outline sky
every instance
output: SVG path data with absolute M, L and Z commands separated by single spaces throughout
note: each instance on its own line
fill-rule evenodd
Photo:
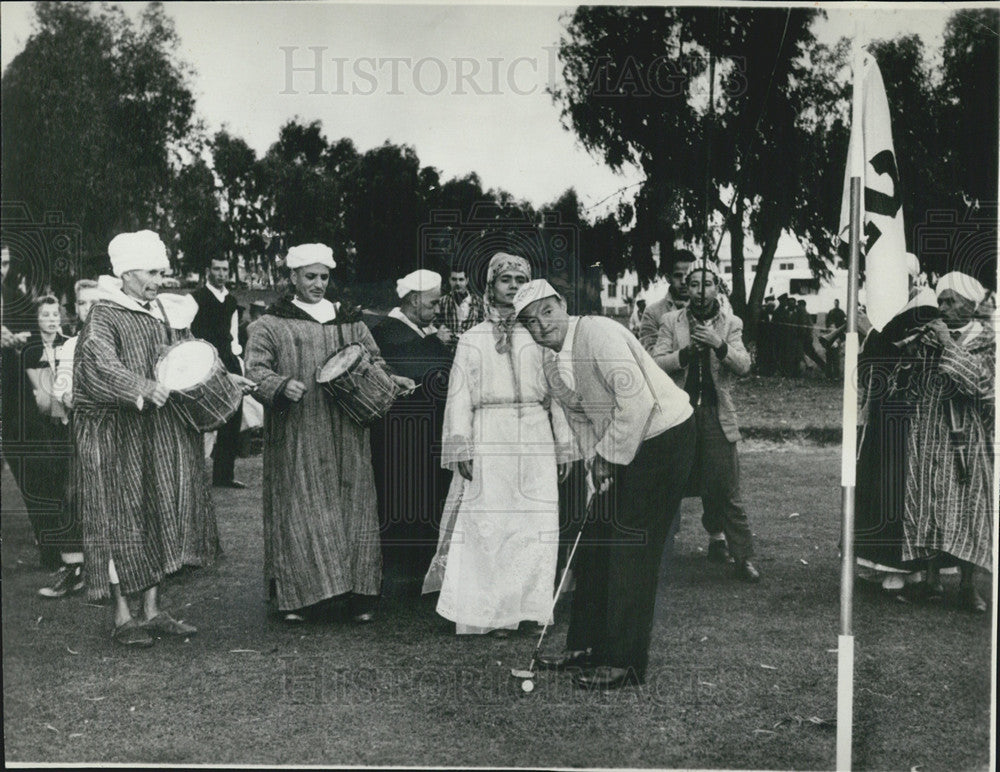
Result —
M 192 84 L 199 114 L 212 132 L 224 126 L 261 154 L 276 140 L 280 126 L 294 116 L 306 122 L 319 119 L 329 140 L 350 137 L 361 152 L 387 141 L 414 146 L 422 164 L 438 167 L 445 179 L 477 172 L 486 188 L 499 187 L 537 207 L 555 200 L 567 187 L 575 186 L 584 205 L 599 213 L 616 204 L 626 187 L 633 191 L 643 175 L 633 168 L 616 175 L 561 126 L 560 112 L 545 89 L 560 77 L 554 52 L 572 8 L 547 5 L 399 5 L 303 3 L 167 3 L 166 12 L 175 19 L 183 59 L 197 70 Z M 855 34 L 857 18 L 862 20 L 862 34 L 874 39 L 919 32 L 932 56 L 940 47 L 945 19 L 955 7 L 929 3 L 914 8 L 828 7 L 828 19 L 818 24 L 816 34 L 824 43 Z M 33 12 L 30 3 L 4 2 L 0 6 L 1 51 L 3 68 L 21 51 L 30 34 Z M 145 3 L 121 3 L 136 15 Z

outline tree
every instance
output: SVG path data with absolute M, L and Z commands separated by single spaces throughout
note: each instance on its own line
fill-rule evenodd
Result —
M 332 149 L 318 120 L 305 125 L 293 119 L 282 126 L 277 142 L 270 147 L 261 164 L 262 172 L 264 216 L 273 235 L 272 253 L 284 255 L 288 248 L 297 244 L 318 242 L 332 246 L 338 265 L 349 258 L 342 219 L 340 180 L 330 172 L 330 167 L 350 162 L 353 146 L 337 145 Z M 339 154 L 337 158 L 331 158 L 331 152 Z M 339 158 L 346 153 L 347 159 Z
M 176 245 L 181 257 L 182 265 L 186 271 L 195 271 L 202 274 L 207 270 L 211 260 L 224 257 L 226 234 L 221 215 L 212 171 L 204 160 L 199 159 L 181 169 L 173 186 L 173 196 L 170 209 L 174 230 L 177 234 Z
M 750 302 L 751 316 L 761 300 L 770 263 L 781 234 L 793 221 L 795 204 L 818 207 L 825 203 L 794 195 L 801 185 L 800 159 L 808 143 L 795 119 L 804 108 L 796 88 L 801 58 L 814 42 L 809 28 L 817 12 L 807 9 L 738 9 L 582 7 L 575 12 L 559 45 L 565 85 L 552 91 L 554 100 L 561 105 L 564 125 L 576 132 L 587 149 L 601 153 L 613 170 L 634 162 L 645 174 L 645 182 L 632 207 L 622 208 L 623 226 L 630 228 L 631 260 L 644 281 L 657 270 L 649 256 L 652 243 L 660 242 L 662 267 L 667 267 L 675 241 L 701 239 L 709 252 L 711 212 L 715 212 L 735 234 L 733 261 L 737 285 L 733 300 L 737 312 L 743 313 L 741 233 L 745 210 L 749 227 L 763 250 Z M 736 201 L 722 201 L 717 191 L 733 189 Z M 707 79 L 714 59 L 717 83 L 710 87 Z M 712 109 L 708 110 L 708 92 L 713 93 Z
M 254 152 L 243 140 L 223 130 L 215 135 L 211 147 L 214 172 L 219 181 L 219 193 L 224 234 L 223 248 L 234 274 L 242 259 L 253 264 L 261 257 L 266 246 L 266 238 L 263 205 L 263 169 Z
M 171 185 L 184 153 L 193 149 L 198 131 L 194 113 L 194 100 L 189 87 L 190 71 L 177 57 L 178 37 L 160 3 L 149 3 L 136 26 L 119 8 L 81 3 L 38 2 L 35 6 L 37 28 L 3 74 L 2 168 L 5 199 L 23 202 L 36 218 L 52 210 L 61 212 L 67 222 L 80 226 L 86 273 L 94 273 L 106 263 L 106 246 L 117 231 L 159 226 L 164 222 Z
M 951 151 L 952 201 L 947 210 L 956 214 L 956 233 L 947 255 L 927 252 L 921 255 L 940 272 L 957 267 L 976 276 L 988 286 L 997 286 L 998 150 L 1000 146 L 1000 124 L 997 119 L 997 106 L 1000 102 L 1000 44 L 997 39 L 1000 28 L 1000 11 L 993 9 L 963 9 L 951 15 L 945 29 L 943 52 L 943 76 L 941 85 L 943 141 Z
M 415 150 L 408 146 L 396 146 L 387 142 L 361 155 L 348 171 L 344 181 L 344 220 L 347 234 L 359 257 L 356 267 L 358 282 L 372 282 L 394 279 L 418 267 L 420 261 L 419 228 L 427 222 L 428 204 L 428 187 L 437 184 L 437 173 L 426 169 L 422 170 Z

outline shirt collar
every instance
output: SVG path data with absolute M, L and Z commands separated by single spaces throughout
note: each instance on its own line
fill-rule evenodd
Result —
M 389 317 L 400 321 L 416 332 L 422 337 L 425 337 L 428 331 L 419 327 L 402 312 L 400 307 L 394 307 L 388 314 Z
M 224 301 L 228 294 L 228 289 L 224 287 L 220 290 L 215 287 L 210 283 L 206 282 L 205 286 L 220 302 L 224 302 Z
M 558 358 L 563 358 L 568 361 L 571 359 L 575 336 L 575 333 L 580 317 L 576 316 L 570 316 L 568 322 L 566 334 L 560 351 L 554 352 Z

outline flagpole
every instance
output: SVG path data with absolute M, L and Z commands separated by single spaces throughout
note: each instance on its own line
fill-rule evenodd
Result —
M 841 484 L 842 488 L 840 629 L 838 639 L 838 669 L 836 770 L 848 772 L 852 767 L 853 702 L 854 672 L 853 601 L 854 579 L 854 543 L 857 419 L 857 366 L 859 346 L 857 325 L 861 222 L 862 184 L 865 162 L 861 122 L 863 118 L 863 99 L 862 78 L 863 54 L 860 44 L 860 30 L 856 30 L 853 63 L 852 122 L 856 131 L 850 159 L 850 260 L 849 264 L 843 395 Z

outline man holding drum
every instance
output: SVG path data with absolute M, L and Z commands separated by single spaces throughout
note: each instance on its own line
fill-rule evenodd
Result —
M 256 396 L 265 405 L 263 505 L 264 513 L 264 568 L 270 594 L 287 623 L 325 615 L 334 600 L 348 600 L 354 620 L 370 623 L 381 584 L 379 528 L 368 429 L 356 421 L 316 383 L 317 373 L 331 355 L 351 344 L 360 344 L 377 364 L 384 365 L 377 346 L 362 318 L 325 299 L 331 269 L 336 266 L 331 249 L 322 243 L 294 246 L 285 258 L 295 295 L 278 300 L 250 329 L 246 352 L 247 375 L 257 384 Z M 412 380 L 393 375 L 394 382 L 413 387 Z
M 198 631 L 192 626 L 176 620 L 158 606 L 158 587 L 165 577 L 186 565 L 203 566 L 213 562 L 219 548 L 217 523 L 205 476 L 202 435 L 167 405 L 171 391 L 156 380 L 155 369 L 163 349 L 175 339 L 191 338 L 188 329 L 197 306 L 188 296 L 157 294 L 165 272 L 169 267 L 165 246 L 156 233 L 149 230 L 115 236 L 108 249 L 115 278 L 105 275 L 98 281 L 100 293 L 76 346 L 74 366 L 74 428 L 79 495 L 84 534 L 84 574 L 89 599 L 114 596 L 114 641 L 125 646 L 150 646 L 159 635 L 189 636 Z M 128 595 L 141 593 L 144 622 L 136 622 L 129 608 Z
M 421 386 L 414 393 L 397 399 L 385 418 L 372 429 L 373 460 L 378 494 L 386 595 L 393 593 L 395 583 L 404 595 L 407 589 L 419 597 L 421 584 L 437 545 L 441 506 L 448 492 L 452 473 L 440 465 L 440 445 L 448 379 L 453 357 L 449 344 L 452 336 L 446 328 L 436 330 L 431 325 L 441 308 L 441 275 L 421 268 L 398 280 L 396 289 L 401 303 L 371 330 L 385 361 L 398 373 L 413 379 Z

